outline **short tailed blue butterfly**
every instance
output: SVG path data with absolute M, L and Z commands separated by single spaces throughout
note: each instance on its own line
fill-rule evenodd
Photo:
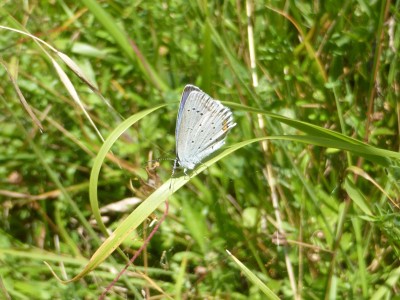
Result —
M 176 158 L 174 163 L 173 174 L 178 166 L 184 169 L 185 175 L 188 170 L 192 170 L 205 158 L 223 146 L 227 135 L 231 128 L 235 127 L 231 110 L 223 105 L 217 100 L 214 99 L 195 86 L 191 85 L 186 85 L 182 94 L 180 105 L 177 117 L 175 134 L 176 142 Z

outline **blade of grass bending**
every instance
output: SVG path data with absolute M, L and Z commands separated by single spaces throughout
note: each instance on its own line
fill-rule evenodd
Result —
M 99 298 L 99 300 L 100 300 L 104 299 L 107 294 L 110 290 L 124 273 L 131 264 L 133 264 L 136 259 L 147 246 L 150 241 L 168 214 L 169 206 L 167 199 L 165 202 L 165 210 L 163 215 L 159 221 L 153 229 L 142 245 L 136 252 L 132 258 L 130 260 L 114 279 L 107 287 L 103 292 Z
M 297 141 L 313 144 L 318 146 L 329 147 L 348 151 L 364 157 L 372 161 L 380 164 L 384 166 L 393 166 L 392 159 L 400 161 L 400 153 L 375 147 L 363 142 L 334 131 L 301 121 L 288 118 L 262 110 L 231 102 L 221 101 L 223 103 L 231 107 L 239 110 L 263 114 L 278 121 L 297 129 L 307 134 L 307 136 L 297 135 L 299 136 L 291 136 L 296 137 Z
M 226 149 L 206 162 L 200 165 L 197 169 L 193 171 L 190 177 L 186 176 L 182 176 L 178 178 L 172 178 L 167 181 L 155 191 L 146 199 L 125 219 L 119 225 L 97 250 L 93 255 L 83 270 L 73 278 L 64 282 L 50 269 L 59 280 L 64 283 L 73 282 L 78 280 L 93 270 L 118 248 L 121 243 L 152 213 L 156 210 L 158 206 L 164 202 L 169 197 L 183 186 L 190 180 L 199 174 L 207 168 L 221 159 L 240 148 L 252 143 L 257 142 L 264 138 L 259 139 L 254 139 L 239 143 L 236 144 Z M 97 182 L 98 173 L 100 169 L 97 166 L 96 176 L 93 177 L 93 183 L 91 180 L 91 185 Z M 95 206 L 98 211 L 98 204 L 94 203 Z M 91 193 L 95 193 L 97 198 L 97 190 Z M 92 201 L 93 194 L 90 199 Z
M 250 270 L 234 256 L 227 250 L 226 251 L 230 257 L 235 262 L 250 281 L 256 286 L 265 294 L 268 299 L 279 300 L 279 297 L 271 290 Z
M 104 224 L 101 219 L 101 215 L 99 210 L 97 189 L 98 183 L 98 179 L 101 167 L 107 155 L 111 148 L 119 137 L 128 129 L 135 123 L 147 115 L 151 113 L 156 110 L 166 106 L 166 104 L 162 104 L 150 109 L 143 111 L 131 116 L 115 128 L 110 134 L 100 149 L 96 157 L 91 171 L 89 189 L 89 194 L 92 211 L 99 227 L 104 234 L 108 236 L 107 230 Z
M 249 140 L 232 145 L 199 166 L 192 174 L 190 178 L 184 176 L 177 178 L 172 178 L 166 182 L 151 195 L 128 216 L 99 248 L 90 260 L 88 264 L 83 271 L 69 281 L 75 281 L 81 278 L 95 268 L 111 254 L 159 205 L 172 194 L 183 186 L 191 179 L 219 160 L 233 152 L 249 144 L 269 139 L 287 140 L 315 144 L 321 146 L 327 146 L 350 151 L 354 151 L 353 147 L 362 145 L 366 148 L 365 152 L 371 154 L 378 150 L 391 153 L 393 151 L 382 150 L 357 141 L 352 139 L 353 143 L 348 141 L 349 138 L 337 133 L 332 132 L 325 133 L 327 131 L 315 126 L 311 126 L 306 123 L 301 123 L 306 129 L 310 128 L 315 132 L 321 132 L 325 134 L 326 139 L 316 136 L 286 136 L 264 137 Z M 139 115 L 141 117 L 160 107 L 155 108 L 141 113 L 134 116 L 136 119 Z M 119 129 L 119 133 L 114 138 L 116 139 L 124 130 Z M 99 170 L 100 163 L 96 171 L 96 182 Z M 102 154 L 103 161 L 108 150 Z M 108 142 L 107 146 L 109 150 L 112 143 Z M 298 121 L 292 120 L 296 126 Z M 131 120 L 132 124 L 138 120 Z M 96 194 L 97 200 L 97 190 L 92 192 Z M 381 157 L 382 152 L 376 155 Z

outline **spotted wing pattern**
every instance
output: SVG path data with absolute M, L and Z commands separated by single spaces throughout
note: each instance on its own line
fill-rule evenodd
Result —
M 214 99 L 196 87 L 189 85 L 185 87 L 178 114 L 176 132 L 176 154 L 178 164 L 186 170 L 191 170 L 206 157 L 224 145 L 226 136 L 230 129 L 236 125 L 233 120 L 232 112 L 218 101 Z

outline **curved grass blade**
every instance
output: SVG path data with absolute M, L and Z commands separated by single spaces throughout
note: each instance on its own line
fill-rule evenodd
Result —
M 263 140 L 263 138 L 259 139 L 254 139 L 239 143 L 236 144 L 226 149 L 198 167 L 198 168 L 194 170 L 190 178 L 187 176 L 182 176 L 178 178 L 172 178 L 167 181 L 137 207 L 115 230 L 98 249 L 93 255 L 88 263 L 82 271 L 72 279 L 62 282 L 66 283 L 76 281 L 78 280 L 93 270 L 118 248 L 120 244 L 130 236 L 132 232 L 170 196 L 188 182 L 192 178 L 196 176 L 210 166 L 231 153 L 249 144 Z M 95 168 L 98 170 L 92 171 L 94 178 L 99 171 L 98 167 Z M 95 195 L 97 199 L 97 190 L 95 194 L 91 194 L 91 200 Z M 95 202 L 95 210 L 98 210 L 98 206 Z M 96 180 L 90 183 L 95 185 Z M 154 110 L 161 107 L 159 106 L 151 110 Z M 151 112 L 145 111 L 146 115 Z M 105 153 L 101 155 L 105 158 Z M 107 142 L 111 138 L 108 138 L 105 145 Z M 121 130 L 117 130 L 122 134 Z M 52 273 L 58 278 L 56 274 Z M 134 117 L 138 115 L 137 113 Z M 127 119 L 124 123 L 128 121 Z
M 400 153 L 375 147 L 363 142 L 334 131 L 311 124 L 301 121 L 288 118 L 261 110 L 235 103 L 220 101 L 231 107 L 240 110 L 263 114 L 271 118 L 297 129 L 307 134 L 307 136 L 297 135 L 299 136 L 291 136 L 292 139 L 296 139 L 298 141 L 308 143 L 319 146 L 339 149 L 348 151 L 363 157 L 386 167 L 394 165 L 393 159 L 400 162 Z
M 279 297 L 262 282 L 257 276 L 242 263 L 234 256 L 227 250 L 226 251 L 228 254 L 232 259 L 239 267 L 249 280 L 263 292 L 268 299 L 279 300 Z
M 383 164 L 389 163 L 385 160 L 386 156 L 400 160 L 400 154 L 391 151 L 380 149 L 374 147 L 343 135 L 320 127 L 303 122 L 290 119 L 273 114 L 240 105 L 232 105 L 248 111 L 262 113 L 307 133 L 307 135 L 293 135 L 264 137 L 253 139 L 238 143 L 228 147 L 223 151 L 217 154 L 201 165 L 193 171 L 190 177 L 186 176 L 182 176 L 177 178 L 172 178 L 167 181 L 137 207 L 116 229 L 96 251 L 82 272 L 81 272 L 72 279 L 64 282 L 76 281 L 94 269 L 116 250 L 123 241 L 127 239 L 132 232 L 171 195 L 187 183 L 192 178 L 196 176 L 210 166 L 231 153 L 247 145 L 265 140 L 283 140 L 294 141 L 326 147 L 336 148 L 360 154 L 378 161 Z M 133 116 L 118 126 L 106 141 L 100 150 L 91 174 L 91 187 L 90 196 L 93 209 L 93 212 L 97 214 L 96 219 L 104 231 L 106 227 L 102 224 L 98 210 L 97 197 L 97 180 L 100 169 L 105 157 L 112 145 L 121 134 L 133 124 L 148 114 L 165 105 L 161 105 L 154 108 L 144 111 Z
M 105 141 L 98 153 L 95 159 L 91 172 L 89 188 L 89 194 L 91 207 L 95 218 L 103 234 L 108 235 L 107 230 L 104 224 L 101 219 L 98 202 L 98 196 L 97 191 L 99 174 L 104 161 L 111 148 L 118 138 L 128 129 L 134 124 L 141 119 L 147 115 L 160 108 L 161 108 L 167 105 L 163 104 L 155 107 L 138 113 L 133 115 L 117 126 L 114 130 Z

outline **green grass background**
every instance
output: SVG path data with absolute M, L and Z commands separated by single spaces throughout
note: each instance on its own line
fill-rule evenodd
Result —
M 387 299 L 399 297 L 400 255 L 400 156 L 399 152 L 400 88 L 399 62 L 400 36 L 400 1 L 105 1 L 83 0 L 82 1 L 3 1 L 0 5 L 0 111 L 0 299 L 97 299 L 141 245 L 165 210 L 164 201 L 168 199 L 169 213 L 144 252 L 107 294 L 108 299 L 321 299 Z M 164 159 L 175 157 L 175 120 L 181 92 L 187 83 L 194 84 L 232 109 L 237 125 L 228 136 L 227 146 L 198 168 L 190 178 L 183 176 L 170 181 L 173 162 Z M 161 158 L 156 169 L 146 169 L 149 161 Z M 119 204 L 117 211 L 107 207 L 113 203 Z M 62 281 L 56 279 L 44 260 Z

